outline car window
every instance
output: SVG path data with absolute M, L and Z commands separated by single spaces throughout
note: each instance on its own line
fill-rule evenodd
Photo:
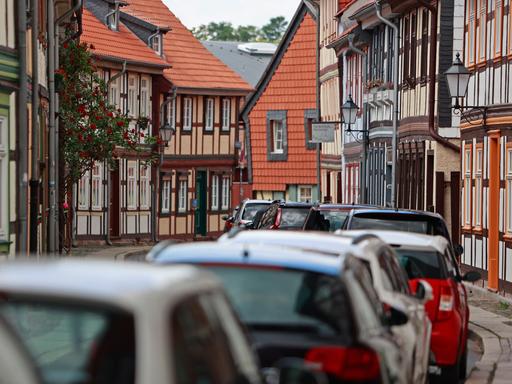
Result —
M 193 297 L 187 300 L 176 307 L 173 312 L 171 321 L 173 354 L 175 375 L 177 384 L 218 384 L 235 383 L 238 375 L 235 364 L 232 358 L 228 341 L 219 324 L 215 319 L 212 313 L 213 309 L 206 298 Z
M 356 277 L 351 273 L 346 273 L 347 285 L 351 295 L 352 303 L 352 309 L 354 312 L 354 317 L 358 327 L 364 333 L 373 331 L 373 330 L 381 328 L 382 324 L 378 309 L 381 305 L 372 286 L 372 283 L 367 272 L 362 272 Z M 361 279 L 360 277 L 365 274 L 368 277 Z M 375 295 L 372 298 L 372 290 Z
M 253 220 L 256 213 L 260 210 L 267 208 L 270 204 L 263 204 L 247 203 L 243 212 L 242 217 L 243 220 Z
M 105 384 L 116 383 L 129 384 L 134 383 L 135 373 L 135 330 L 133 316 L 122 311 L 45 303 L 40 301 L 10 300 L 0 302 L 0 314 L 4 316 L 20 336 L 42 374 L 44 383 L 53 384 Z
M 408 282 L 408 277 L 404 270 L 401 267 L 399 263 L 396 255 L 390 251 L 386 251 L 389 263 L 397 284 L 399 288 L 399 291 L 405 294 L 410 294 L 410 290 Z
M 269 228 L 273 225 L 274 225 L 277 213 L 279 208 L 277 204 L 273 204 L 264 212 L 259 222 L 259 224 L 258 228 Z
M 304 230 L 325 231 L 334 232 L 337 230 L 342 228 L 348 215 L 349 211 L 327 210 L 312 210 L 308 217 L 304 226 Z
M 286 207 L 282 207 L 282 212 L 281 221 L 279 227 L 281 229 L 295 229 L 302 228 L 309 212 L 309 208 L 300 208 L 288 207 L 284 206 Z
M 445 252 L 444 256 L 445 258 L 447 271 L 449 277 L 456 277 L 457 275 L 457 270 L 455 264 L 454 264 L 452 255 L 448 249 Z
M 346 315 L 346 296 L 344 288 L 338 278 L 313 272 L 294 270 L 286 270 L 271 268 L 259 267 L 252 265 L 248 268 L 241 266 L 208 266 L 221 280 L 234 307 L 241 319 L 251 329 L 281 329 L 321 335 L 330 335 L 345 336 L 350 334 L 349 330 L 351 326 L 350 320 Z
M 445 278 L 444 268 L 441 263 L 441 254 L 434 250 L 423 250 L 405 249 L 400 247 L 395 249 L 396 253 L 397 253 L 400 265 L 406 273 L 409 279 L 416 279 L 423 278 L 438 279 Z
M 379 255 L 379 262 L 382 272 L 386 275 L 385 279 L 388 279 L 392 287 L 392 291 L 404 293 L 408 293 L 408 290 L 403 286 L 402 275 L 403 273 L 399 267 L 395 269 L 393 263 L 394 259 L 394 255 L 388 252 L 385 248 Z

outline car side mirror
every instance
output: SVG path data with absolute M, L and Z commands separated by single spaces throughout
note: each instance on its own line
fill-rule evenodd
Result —
M 227 215 L 225 215 L 220 218 L 224 221 L 227 221 L 231 219 L 231 217 Z
M 254 222 L 250 221 L 246 223 L 245 222 L 244 227 L 246 229 L 254 229 Z
M 307 364 L 303 359 L 297 358 L 287 358 L 279 361 L 274 368 L 267 369 L 262 372 L 264 379 L 265 384 L 327 384 L 328 380 L 326 374 Z
M 400 326 L 406 324 L 409 320 L 407 314 L 403 311 L 395 307 L 391 306 L 390 306 L 387 312 L 386 311 L 387 321 L 389 326 Z
M 454 246 L 455 254 L 456 252 L 457 256 L 461 256 L 463 254 L 464 250 L 463 246 L 459 244 L 458 244 Z
M 419 300 L 425 303 L 433 299 L 433 289 L 431 285 L 426 281 L 422 280 L 419 280 L 416 287 L 416 291 L 414 296 Z
M 469 271 L 462 276 L 462 280 L 468 282 L 475 282 L 481 279 L 481 275 L 479 272 L 473 271 Z

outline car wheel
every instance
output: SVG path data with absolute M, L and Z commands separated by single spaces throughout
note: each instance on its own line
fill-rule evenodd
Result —
M 445 366 L 442 368 L 441 379 L 441 383 L 451 384 L 455 384 L 458 383 L 459 379 L 459 374 L 460 364 L 457 363 L 457 364 L 449 366 Z

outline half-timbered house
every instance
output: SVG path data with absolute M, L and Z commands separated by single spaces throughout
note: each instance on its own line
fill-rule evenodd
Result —
M 157 45 L 141 41 L 121 20 L 121 2 L 113 2 L 102 0 L 88 0 L 83 11 L 83 32 L 81 41 L 92 45 L 91 49 L 100 73 L 107 84 L 108 101 L 131 119 L 128 129 L 142 132 L 140 144 L 144 148 L 144 137 L 153 134 L 152 122 L 159 113 L 158 104 L 153 102 L 154 96 L 153 84 L 157 81 L 167 83 L 163 76 L 163 70 L 170 66 L 162 57 Z M 74 229 L 75 238 L 78 242 L 95 240 L 108 241 L 130 241 L 151 240 L 156 229 L 154 225 L 154 203 L 152 196 L 156 189 L 154 174 L 147 158 L 152 149 L 148 147 L 141 151 L 117 151 L 116 166 L 111 169 L 104 163 L 99 162 L 82 177 L 75 190 L 73 198 L 75 208 Z M 149 124 L 140 124 L 141 119 L 149 118 Z
M 316 50 L 316 33 L 317 27 L 313 8 L 301 3 L 284 36 L 273 58 L 258 85 L 256 91 L 249 99 L 241 113 L 246 125 L 248 147 L 250 151 L 251 176 L 253 192 L 253 197 L 260 199 L 283 199 L 295 201 L 319 201 L 317 186 L 316 155 L 315 146 L 310 143 L 312 122 L 317 119 L 316 89 L 316 73 L 317 69 Z
M 459 48 L 464 57 L 464 63 L 471 73 L 465 105 L 482 107 L 470 111 L 466 110 L 461 121 L 461 151 L 462 217 L 461 228 L 464 251 L 462 262 L 467 266 L 480 270 L 488 282 L 488 288 L 494 291 L 512 291 L 512 130 L 512 90 L 510 86 L 512 63 L 512 12 L 510 0 L 489 1 L 473 0 L 465 0 L 465 15 L 458 15 L 460 19 L 464 18 L 464 49 Z
M 190 238 L 194 236 L 215 236 L 223 231 L 223 222 L 221 217 L 232 210 L 232 187 L 239 154 L 236 143 L 240 143 L 238 116 L 246 95 L 252 91 L 252 87 L 205 48 L 166 6 L 161 0 L 131 0 L 128 6 L 123 8 L 124 13 L 170 30 L 162 39 L 162 55 L 170 66 L 163 74 L 173 88 L 159 87 L 154 91 L 161 95 L 152 102 L 159 104 L 169 99 L 168 108 L 162 119 L 156 115 L 154 122 L 155 126 L 170 125 L 175 131 L 175 135 L 165 148 L 159 176 L 158 238 Z

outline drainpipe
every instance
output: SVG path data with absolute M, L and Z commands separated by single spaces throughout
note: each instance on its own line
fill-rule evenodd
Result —
M 112 242 L 110 238 L 110 217 L 111 213 L 110 209 L 111 187 L 112 189 L 111 180 L 111 175 L 109 170 L 107 168 L 107 184 L 106 195 L 107 195 L 105 199 L 106 203 L 106 226 L 105 241 L 107 245 L 112 246 Z M 107 83 L 107 101 L 109 100 L 110 84 L 125 74 L 127 69 L 127 63 L 125 60 L 122 65 L 121 71 L 109 79 Z
M 398 63 L 399 59 L 399 28 L 393 23 L 382 16 L 382 7 L 381 0 L 376 0 L 375 4 L 376 14 L 379 19 L 380 20 L 394 31 L 394 42 L 393 46 L 394 60 L 394 93 L 393 98 L 394 110 L 392 120 L 392 171 L 391 194 L 391 208 L 397 208 L 396 199 L 396 170 L 398 139 L 398 119 L 400 111 L 399 110 L 399 97 L 398 88 L 399 84 L 398 80 L 399 74 L 399 67 Z
M 363 156 L 362 160 L 363 168 L 361 171 L 362 176 L 361 179 L 361 183 L 360 187 L 362 200 L 363 204 L 367 202 L 367 194 L 366 190 L 367 182 L 367 146 L 369 139 L 369 128 L 367 122 L 367 115 L 366 117 L 367 110 L 366 103 L 363 107 L 363 128 L 362 126 L 363 134 Z M 362 60 L 362 76 L 365 74 L 367 53 L 363 51 L 355 46 L 353 42 L 354 38 L 354 34 L 349 34 L 348 39 L 349 49 L 353 52 L 361 56 Z
M 31 27 L 32 33 L 31 37 L 32 51 L 32 104 L 31 125 L 32 129 L 31 138 L 31 169 L 30 192 L 30 255 L 36 255 L 38 250 L 38 241 L 37 237 L 38 233 L 39 197 L 39 187 L 40 183 L 39 178 L 39 109 L 39 67 L 38 63 L 39 53 L 39 44 L 38 40 L 39 28 L 39 1 L 32 0 L 31 15 Z
M 344 154 L 345 144 L 345 138 L 343 122 L 340 127 L 341 131 L 340 132 L 341 158 L 341 173 L 342 181 L 343 185 L 346 185 L 346 178 L 347 176 L 345 172 L 345 158 Z M 342 90 L 345 94 L 347 90 L 348 78 L 348 73 L 347 69 L 348 65 L 347 56 L 347 51 L 343 52 L 342 77 L 341 82 L 342 80 Z M 344 199 L 346 198 L 343 187 L 342 190 L 342 195 L 343 199 L 341 201 L 344 203 L 349 203 Z M 341 101 L 342 105 L 344 101 L 347 97 L 347 95 L 343 94 Z
M 17 176 L 18 180 L 17 221 L 17 240 L 16 247 L 17 253 L 21 256 L 26 256 L 28 249 L 27 216 L 28 184 L 28 131 L 27 110 L 28 86 L 27 63 L 27 49 L 26 40 L 27 18 L 26 1 L 18 2 L 17 13 L 17 39 L 19 59 L 19 89 L 17 93 L 17 123 L 18 127 L 17 142 Z
M 429 60 L 429 89 L 428 112 L 428 127 L 431 137 L 442 145 L 458 153 L 460 152 L 460 147 L 451 142 L 445 138 L 439 135 L 435 128 L 435 104 L 436 82 L 436 78 L 437 70 L 436 66 L 437 58 L 437 38 L 438 16 L 438 1 L 433 5 L 426 1 L 422 0 L 417 0 L 418 4 L 428 9 L 431 15 L 430 47 Z
M 321 122 L 321 95 L 320 72 L 320 9 L 320 5 L 315 2 L 316 18 L 317 27 L 316 36 L 316 108 L 317 122 Z M 317 185 L 318 201 L 322 203 L 321 176 L 321 144 L 317 142 L 316 146 L 317 174 Z

